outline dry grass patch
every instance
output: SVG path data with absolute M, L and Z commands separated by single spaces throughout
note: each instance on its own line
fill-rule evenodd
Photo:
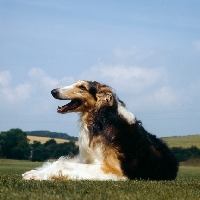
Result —
M 27 137 L 30 141 L 31 145 L 33 142 L 34 141 L 38 141 L 42 143 L 42 144 L 51 139 L 53 139 L 49 137 L 45 137 L 33 136 L 27 136 Z M 68 141 L 70 140 L 56 138 L 52 138 L 58 143 L 70 142 Z

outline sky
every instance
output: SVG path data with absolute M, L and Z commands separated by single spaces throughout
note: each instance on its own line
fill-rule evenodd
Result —
M 64 103 L 55 99 L 51 95 L 51 90 L 59 86 L 70 85 L 79 80 L 93 80 L 109 85 L 114 88 L 119 98 L 125 102 L 128 109 L 140 120 L 147 131 L 160 137 L 200 134 L 200 22 L 200 0 L 185 1 L 177 0 L 144 0 L 140 1 L 132 0 L 123 1 L 117 0 L 87 0 L 83 1 L 74 0 L 0 0 L 0 131 L 6 131 L 12 128 L 19 128 L 24 131 L 45 130 L 66 133 L 73 136 L 78 136 L 77 114 L 71 114 L 61 115 L 56 112 L 58 106 Z

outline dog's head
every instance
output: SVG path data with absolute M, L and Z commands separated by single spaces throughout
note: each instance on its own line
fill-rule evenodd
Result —
M 58 107 L 57 112 L 64 114 L 64 113 L 75 112 L 86 112 L 90 110 L 94 110 L 99 108 L 102 106 L 112 106 L 114 101 L 114 97 L 115 95 L 110 87 L 106 85 L 103 85 L 95 81 L 79 81 L 74 84 L 69 86 L 61 87 L 52 90 L 51 92 L 54 98 L 61 100 L 70 100 L 70 102 L 62 107 Z

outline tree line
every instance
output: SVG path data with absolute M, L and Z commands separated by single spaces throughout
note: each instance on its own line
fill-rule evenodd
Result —
M 35 141 L 31 145 L 27 137 L 27 133 L 22 131 L 21 129 L 11 129 L 8 131 L 4 132 L 0 132 L 0 158 L 19 159 L 28 159 L 34 161 L 44 161 L 48 159 L 56 159 L 62 156 L 67 156 L 72 157 L 78 154 L 78 147 L 76 146 L 74 141 L 67 142 L 58 144 L 53 138 L 49 140 L 43 144 L 42 145 L 40 141 Z M 174 154 L 178 160 L 179 162 L 183 162 L 189 159 L 196 158 L 200 158 L 200 148 L 199 150 L 196 146 L 192 146 L 189 148 L 174 147 L 170 149 Z
M 175 147 L 171 148 L 171 150 L 174 154 L 179 162 L 183 162 L 188 160 L 191 159 L 200 158 L 200 148 L 199 150 L 196 146 L 192 146 L 189 148 Z
M 44 137 L 57 138 L 69 140 L 74 141 L 78 141 L 78 137 L 71 136 L 65 133 L 52 132 L 48 131 L 27 131 L 27 133 L 26 131 L 27 135 L 34 136 Z
M 34 141 L 31 145 L 27 137 L 27 133 L 22 131 L 21 129 L 11 129 L 8 131 L 4 132 L 0 132 L 0 157 L 2 158 L 15 159 L 28 159 L 34 161 L 44 161 L 48 159 L 56 159 L 62 156 L 67 156 L 72 157 L 78 154 L 78 147 L 76 146 L 74 141 L 67 142 L 59 144 L 53 139 L 51 139 L 43 144 L 40 143 L 42 142 Z

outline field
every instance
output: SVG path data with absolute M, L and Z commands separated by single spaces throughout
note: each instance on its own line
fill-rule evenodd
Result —
M 197 147 L 200 148 L 200 135 L 190 135 L 186 136 L 179 136 L 167 137 L 163 137 L 162 140 L 163 140 L 167 143 L 169 147 L 175 147 L 190 148 L 192 145 Z M 28 136 L 27 137 L 30 141 L 30 143 L 33 143 L 33 141 L 38 141 L 42 143 L 42 144 L 49 140 L 53 138 L 48 137 Z M 69 142 L 69 140 L 54 138 L 58 144 L 59 143 Z M 78 142 L 75 143 L 78 145 Z
M 48 137 L 44 137 L 32 136 L 27 136 L 27 137 L 30 141 L 30 142 L 32 145 L 33 141 L 38 141 L 42 143 L 42 144 L 51 139 L 53 138 Z M 62 139 L 56 138 L 54 138 L 54 140 L 58 143 L 70 142 L 69 141 L 69 140 Z
M 167 137 L 163 137 L 162 140 L 163 140 L 167 143 L 169 147 L 175 147 L 190 148 L 192 145 L 197 147 L 200 148 L 200 135 L 190 135 L 186 136 L 179 136 Z M 53 138 L 48 137 L 28 136 L 27 137 L 30 141 L 30 143 L 33 143 L 34 140 L 37 141 L 41 142 L 42 144 L 49 140 Z M 54 138 L 55 139 L 57 143 L 69 142 L 69 140 Z
M 33 136 L 27 136 L 27 137 L 29 140 L 30 144 L 34 143 L 32 142 L 34 141 L 38 141 L 42 143 L 43 144 L 47 141 L 51 139 L 53 139 L 49 137 L 45 137 Z M 60 143 L 69 142 L 69 140 L 56 138 L 53 138 L 57 143 Z M 75 144 L 78 145 L 78 143 L 76 140 Z
M 192 145 L 197 147 L 200 148 L 200 135 L 190 135 L 186 136 L 182 136 L 166 137 L 162 138 L 168 145 L 170 147 L 175 147 L 190 148 Z
M 26 171 L 42 165 L 42 163 L 25 161 L 9 160 L 0 159 L 0 199 L 35 199 L 33 200 L 42 199 L 74 199 L 78 200 L 119 199 L 151 199 L 155 200 L 166 199 L 200 199 L 200 167 L 185 166 L 181 166 L 178 175 L 177 180 L 173 181 L 145 181 L 141 180 L 125 181 L 120 181 L 116 182 L 112 181 L 57 181 L 23 181 L 20 175 Z

